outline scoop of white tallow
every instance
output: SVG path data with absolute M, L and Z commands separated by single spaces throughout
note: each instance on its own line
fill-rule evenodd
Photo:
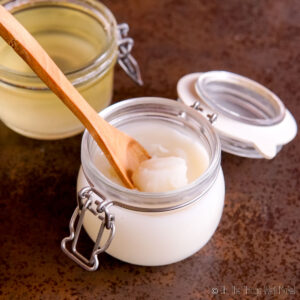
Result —
M 187 167 L 186 162 L 183 158 L 172 156 L 167 157 L 154 157 L 141 163 L 139 167 L 133 174 L 132 180 L 134 184 L 140 191 L 145 192 L 165 192 L 173 190 L 178 189 L 188 184 L 187 173 Z

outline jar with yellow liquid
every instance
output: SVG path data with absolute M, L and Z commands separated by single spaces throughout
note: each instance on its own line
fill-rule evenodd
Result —
M 95 110 L 99 112 L 111 103 L 113 88 L 114 67 L 117 61 L 133 79 L 140 82 L 138 67 L 130 52 L 133 41 L 127 37 L 128 28 L 126 24 L 118 26 L 111 11 L 98 1 L 92 0 L 58 0 L 54 1 L 44 0 L 28 0 L 22 1 L 14 0 L 12 1 L 1 1 L 2 5 L 13 14 L 38 41 L 67 76 L 72 83 Z M 26 136 L 41 139 L 55 139 L 69 137 L 82 131 L 83 127 L 77 119 L 53 92 L 39 79 L 22 59 L 1 39 L 0 48 L 0 117 L 5 124 L 15 131 Z

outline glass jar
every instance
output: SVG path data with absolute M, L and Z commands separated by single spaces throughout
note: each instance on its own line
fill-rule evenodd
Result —
M 213 234 L 219 223 L 223 209 L 225 188 L 223 174 L 220 164 L 221 149 L 232 154 L 250 158 L 274 158 L 280 149 L 297 135 L 297 125 L 293 116 L 276 95 L 261 85 L 248 78 L 233 73 L 222 71 L 213 71 L 205 73 L 197 73 L 187 74 L 179 80 L 177 86 L 178 102 L 162 98 L 140 98 L 124 101 L 107 108 L 102 112 L 102 116 L 114 126 L 126 131 L 126 125 L 141 129 L 144 142 L 151 139 L 145 129 L 151 128 L 155 137 L 162 126 L 183 133 L 197 141 L 206 149 L 208 166 L 204 173 L 191 183 L 181 189 L 164 193 L 146 193 L 127 189 L 108 180 L 97 168 L 97 145 L 86 131 L 82 140 L 81 156 L 82 168 L 79 173 L 77 185 L 78 197 L 78 205 L 74 212 L 70 222 L 70 236 L 63 239 L 61 246 L 64 252 L 86 270 L 96 270 L 99 264 L 98 255 L 104 251 L 121 260 L 134 264 L 152 266 L 170 264 L 181 260 L 193 254 L 206 244 Z M 86 258 L 77 251 L 78 239 L 82 226 L 96 243 L 90 257 Z M 154 127 L 153 124 L 160 119 L 161 125 Z M 134 137 L 131 131 L 127 133 Z
M 118 48 L 123 42 L 115 19 L 111 12 L 102 4 L 94 0 L 58 0 L 54 1 L 44 0 L 0 1 L 32 34 L 40 43 L 92 107 L 98 112 L 109 105 L 112 99 L 114 66 L 118 58 Z M 54 139 L 68 137 L 83 131 L 83 126 L 72 113 L 61 101 L 32 71 L 2 39 L 0 45 L 0 117 L 6 125 L 15 131 L 29 137 L 44 139 Z M 128 38 L 124 42 L 132 45 L 132 40 Z M 128 59 L 128 51 L 122 54 Z M 125 29 L 127 35 L 128 28 Z
M 225 188 L 223 174 L 220 164 L 221 151 L 219 139 L 208 121 L 196 111 L 180 103 L 162 98 L 139 98 L 120 102 L 105 109 L 101 115 L 114 126 L 120 128 L 127 123 L 136 126 L 146 121 L 163 121 L 165 126 L 173 126 L 185 134 L 194 136 L 204 147 L 208 154 L 209 162 L 207 169 L 199 178 L 181 189 L 164 193 L 147 193 L 125 188 L 107 179 L 95 166 L 95 153 L 98 147 L 88 132 L 83 134 L 81 153 L 82 169 L 79 174 L 77 188 L 79 192 L 79 203 L 72 217 L 70 224 L 71 235 L 62 241 L 62 249 L 70 257 L 87 270 L 95 270 L 98 266 L 98 254 L 104 251 L 113 256 L 123 261 L 138 265 L 151 266 L 165 265 L 183 260 L 196 252 L 207 243 L 212 236 L 218 225 L 221 217 L 224 203 L 224 192 Z M 93 252 L 90 258 L 83 257 L 77 250 L 78 238 L 82 225 L 95 244 Z M 71 251 L 67 246 L 72 241 Z

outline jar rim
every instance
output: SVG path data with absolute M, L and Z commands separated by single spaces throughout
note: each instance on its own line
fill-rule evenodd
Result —
M 154 211 L 170 210 L 179 208 L 187 205 L 195 201 L 208 191 L 214 182 L 218 174 L 220 168 L 221 148 L 219 139 L 208 120 L 199 114 L 194 110 L 185 105 L 170 99 L 154 97 L 140 97 L 121 101 L 104 109 L 100 114 L 105 119 L 114 125 L 112 120 L 121 112 L 122 117 L 134 109 L 140 112 L 147 109 L 150 110 L 155 107 L 160 109 L 167 113 L 168 109 L 178 113 L 185 117 L 178 116 L 179 120 L 187 117 L 194 122 L 196 121 L 201 129 L 201 134 L 206 135 L 210 149 L 209 157 L 210 159 L 207 169 L 195 180 L 182 188 L 168 192 L 152 193 L 129 189 L 119 185 L 111 181 L 103 175 L 92 162 L 91 145 L 95 143 L 92 137 L 86 129 L 84 133 L 81 146 L 81 160 L 85 176 L 90 185 L 96 188 L 104 189 L 109 193 L 117 195 L 122 199 L 119 205 L 133 210 Z M 185 199 L 186 193 L 193 194 L 192 198 Z M 177 201 L 173 201 L 175 196 L 181 198 Z M 99 194 L 103 193 L 100 189 Z
M 1 2 L 1 4 L 12 13 L 31 7 L 37 6 L 48 6 L 50 5 L 60 7 L 72 8 L 77 10 L 81 9 L 82 13 L 86 13 L 97 19 L 99 22 L 104 21 L 108 23 L 102 25 L 110 30 L 110 34 L 107 33 L 108 41 L 103 50 L 98 54 L 96 58 L 89 62 L 84 66 L 78 69 L 67 72 L 65 74 L 72 84 L 76 86 L 92 79 L 107 71 L 112 64 L 115 63 L 118 53 L 117 48 L 118 32 L 116 19 L 110 10 L 103 4 L 94 0 L 57 0 L 53 1 L 49 0 L 9 0 Z M 0 65 L 0 81 L 16 87 L 37 90 L 50 90 L 47 86 L 42 85 L 37 75 L 26 74 L 22 72 Z

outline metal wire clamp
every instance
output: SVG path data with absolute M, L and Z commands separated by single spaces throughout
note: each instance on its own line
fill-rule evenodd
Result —
M 115 233 L 114 216 L 110 213 L 108 209 L 113 203 L 107 200 L 91 187 L 84 187 L 78 194 L 78 205 L 74 211 L 69 224 L 70 235 L 62 240 L 61 247 L 64 253 L 70 258 L 87 271 L 95 271 L 99 265 L 98 255 L 106 250 L 110 245 Z M 101 225 L 92 251 L 91 256 L 87 258 L 77 251 L 77 246 L 78 240 L 82 227 L 85 214 L 88 209 L 90 211 L 101 220 Z M 108 237 L 105 243 L 101 247 L 100 244 L 105 228 L 110 231 Z M 93 199 L 92 194 L 96 193 L 98 199 Z M 67 243 L 69 243 L 72 242 L 70 250 L 67 247 Z M 78 221 L 75 230 L 75 222 L 78 218 Z
M 119 51 L 118 62 L 119 64 L 122 68 L 137 84 L 142 85 L 143 85 L 143 81 L 141 75 L 138 63 L 137 62 L 131 54 L 131 50 L 132 50 L 134 44 L 134 40 L 132 38 L 128 37 L 129 28 L 128 24 L 124 23 L 118 25 L 119 37 L 118 43 Z

